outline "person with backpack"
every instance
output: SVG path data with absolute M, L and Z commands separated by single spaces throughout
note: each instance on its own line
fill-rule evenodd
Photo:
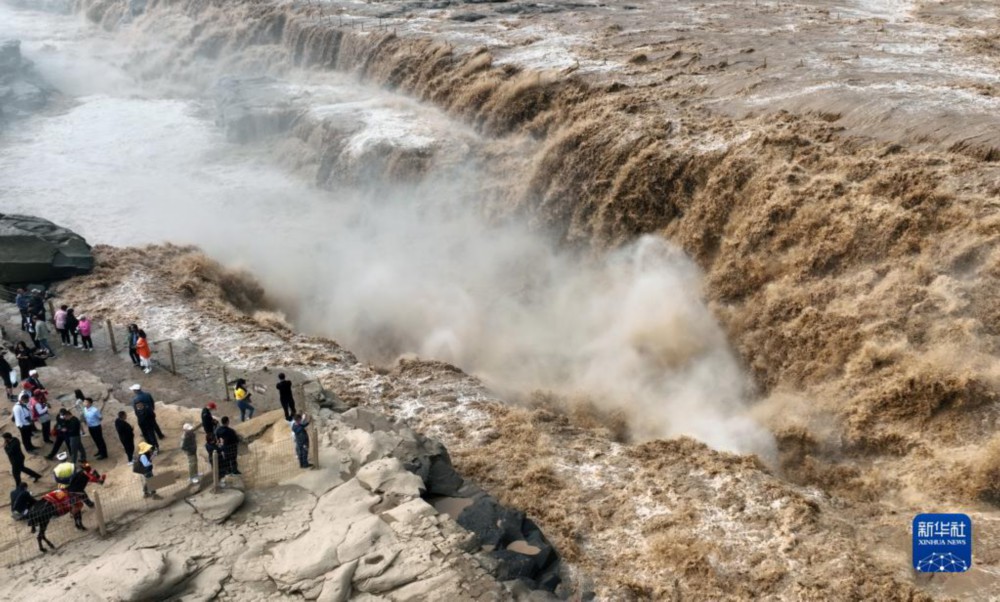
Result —
M 146 442 L 141 442 L 138 447 L 138 455 L 133 463 L 133 472 L 143 477 L 142 485 L 144 498 L 156 496 L 156 491 L 149 488 L 149 482 L 153 477 L 153 459 L 156 453 L 152 445 Z
M 291 381 L 287 380 L 284 373 L 279 373 L 276 388 L 279 392 L 279 401 L 284 412 L 286 421 L 292 421 L 296 413 L 295 403 L 293 395 L 293 386 Z
M 133 462 L 134 448 L 134 429 L 127 421 L 127 415 L 125 411 L 119 411 L 115 423 L 115 427 L 116 431 L 127 457 L 129 463 Z
M 248 414 L 252 420 L 255 409 L 251 399 L 252 395 L 247 388 L 246 381 L 242 378 L 237 380 L 234 389 L 235 398 L 237 402 L 237 406 L 240 411 L 240 418 L 241 422 L 245 422 Z

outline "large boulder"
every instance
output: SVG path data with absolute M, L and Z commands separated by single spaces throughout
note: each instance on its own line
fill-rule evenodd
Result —
M 87 273 L 94 268 L 94 260 L 90 245 L 80 236 L 47 220 L 30 216 L 10 214 L 0 214 L 0 284 L 17 284 L 31 282 L 49 282 Z

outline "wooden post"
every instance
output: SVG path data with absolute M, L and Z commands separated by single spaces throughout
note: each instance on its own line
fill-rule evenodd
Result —
M 95 513 L 98 525 L 98 527 L 101 537 L 107 537 L 107 531 L 103 509 L 103 508 L 99 491 L 94 490 L 94 495 Z
M 319 435 L 318 430 L 315 425 L 312 425 L 310 429 L 311 430 L 310 437 L 310 454 L 314 468 L 320 468 L 319 451 Z
M 222 366 L 223 380 L 225 398 L 227 402 L 230 401 L 230 398 L 228 386 L 228 375 L 227 370 L 225 365 Z
M 117 346 L 113 329 L 112 324 L 110 320 L 106 320 L 106 327 L 108 331 L 109 338 L 112 351 L 116 354 L 118 353 Z
M 210 454 L 210 460 L 212 468 L 212 493 L 218 493 L 219 489 L 219 452 L 216 451 Z
M 175 375 L 177 375 L 174 352 L 173 350 L 172 341 L 168 341 L 168 348 L 171 368 L 171 372 Z

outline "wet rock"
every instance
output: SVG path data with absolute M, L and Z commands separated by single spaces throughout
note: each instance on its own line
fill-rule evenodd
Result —
M 47 282 L 87 273 L 93 269 L 94 261 L 90 245 L 80 236 L 47 220 L 30 216 L 10 214 L 0 214 L 0 283 L 11 284 L 38 281 Z

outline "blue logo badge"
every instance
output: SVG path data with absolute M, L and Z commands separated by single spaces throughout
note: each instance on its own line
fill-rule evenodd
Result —
M 914 569 L 919 572 L 930 573 L 965 572 L 972 567 L 972 521 L 966 514 L 920 514 L 915 517 L 912 524 L 913 542 L 912 556 Z

